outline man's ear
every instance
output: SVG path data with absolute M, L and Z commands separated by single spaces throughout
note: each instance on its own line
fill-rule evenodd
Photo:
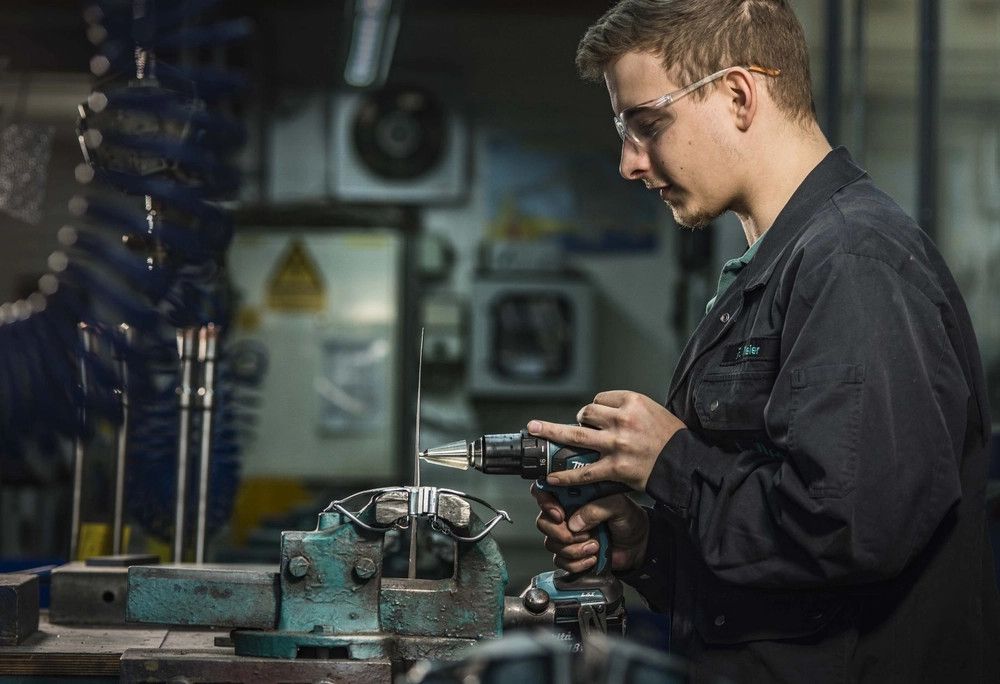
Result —
M 759 95 L 758 85 L 751 72 L 741 68 L 735 68 L 724 77 L 724 91 L 729 98 L 730 110 L 738 129 L 744 132 L 749 129 L 755 117 Z

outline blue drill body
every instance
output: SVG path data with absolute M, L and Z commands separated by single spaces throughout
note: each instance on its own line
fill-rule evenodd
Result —
M 567 486 L 558 486 L 548 485 L 544 476 L 536 480 L 536 486 L 542 491 L 548 492 L 554 495 L 566 513 L 567 519 L 581 507 L 591 501 L 628 490 L 626 485 L 615 482 L 596 482 L 585 485 Z M 548 442 L 549 456 L 549 473 L 577 468 L 594 463 L 601 457 L 596 451 L 580 449 Z M 598 560 L 593 570 L 593 574 L 602 574 L 610 569 L 610 539 L 606 523 L 602 523 L 594 530 L 599 545 Z
M 591 501 L 629 490 L 623 483 L 605 481 L 571 486 L 554 486 L 546 483 L 546 476 L 551 473 L 579 468 L 596 462 L 601 456 L 596 451 L 563 445 L 532 436 L 523 431 L 519 433 L 493 434 L 485 435 L 470 445 L 470 460 L 473 467 L 485 473 L 508 474 L 517 474 L 526 479 L 535 479 L 537 488 L 554 495 L 566 513 L 567 519 L 582 506 Z M 607 525 L 603 523 L 595 529 L 596 539 L 599 543 L 598 562 L 588 574 L 604 574 L 610 570 L 610 542 Z

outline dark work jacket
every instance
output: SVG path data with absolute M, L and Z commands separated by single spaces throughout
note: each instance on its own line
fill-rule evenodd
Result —
M 844 149 L 836 149 L 810 173 L 779 215 L 754 257 L 697 328 L 678 363 L 665 406 L 688 426 L 672 437 L 656 461 L 646 491 L 654 500 L 646 565 L 627 577 L 654 607 L 672 615 L 672 651 L 690 659 L 701 672 L 721 672 L 737 682 L 1000 682 L 998 601 L 985 517 L 989 416 L 977 343 L 963 299 L 941 256 L 921 229 L 858 168 Z

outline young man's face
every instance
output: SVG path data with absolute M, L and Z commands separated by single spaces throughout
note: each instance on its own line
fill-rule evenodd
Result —
M 675 220 L 680 224 L 694 228 L 702 227 L 728 209 L 732 201 L 732 174 L 736 161 L 736 153 L 723 140 L 726 106 L 717 80 L 702 87 L 711 90 L 703 100 L 689 94 L 664 108 L 644 110 L 628 120 L 648 141 L 641 146 L 626 135 L 622 145 L 620 172 L 625 179 L 641 180 L 671 207 Z M 647 53 L 626 53 L 607 66 L 605 76 L 614 113 L 654 100 L 689 84 L 674 82 L 667 74 L 658 57 Z

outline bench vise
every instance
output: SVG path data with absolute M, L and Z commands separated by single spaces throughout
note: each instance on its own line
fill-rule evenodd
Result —
M 392 664 L 392 670 L 421 659 L 451 660 L 480 639 L 501 636 L 508 572 L 495 540 L 488 534 L 494 525 L 510 517 L 476 497 L 436 487 L 393 487 L 361 492 L 331 504 L 320 514 L 316 530 L 282 532 L 279 570 L 233 566 L 136 566 L 129 568 L 127 617 L 130 622 L 229 627 L 235 655 L 289 659 L 331 659 Z M 406 529 L 424 519 L 455 544 L 452 576 L 436 579 L 384 577 L 385 534 L 394 529 Z M 493 512 L 493 518 L 486 523 L 472 510 L 475 502 Z M 355 502 L 368 500 L 358 509 Z

